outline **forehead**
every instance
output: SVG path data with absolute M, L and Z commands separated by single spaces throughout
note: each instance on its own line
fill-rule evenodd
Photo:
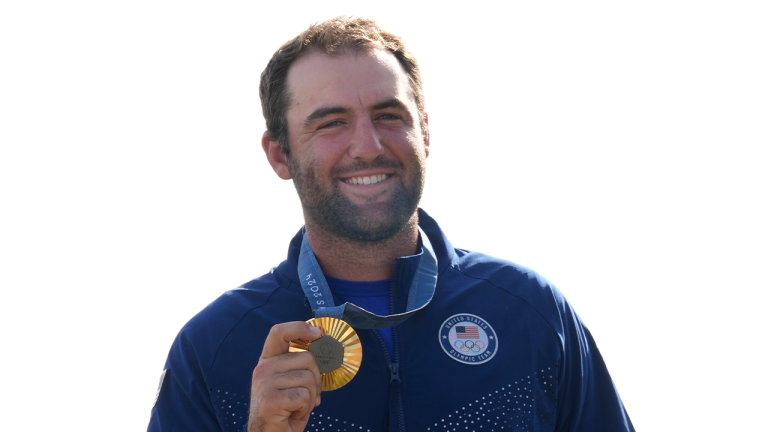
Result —
M 415 108 L 415 104 L 407 75 L 393 54 L 384 50 L 377 49 L 369 52 L 347 53 L 332 56 L 324 53 L 312 52 L 296 60 L 289 70 L 287 78 L 287 86 L 291 102 L 287 113 L 289 118 L 298 116 L 322 106 L 341 106 L 351 108 L 362 107 L 395 97 Z

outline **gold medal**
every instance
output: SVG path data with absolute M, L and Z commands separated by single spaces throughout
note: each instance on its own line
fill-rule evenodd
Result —
M 321 337 L 313 341 L 296 340 L 290 343 L 289 352 L 298 352 L 309 351 L 313 353 L 321 373 L 322 391 L 329 391 L 337 389 L 345 385 L 354 378 L 360 366 L 362 359 L 362 346 L 359 338 L 354 329 L 345 322 L 336 318 L 322 317 L 308 320 L 307 323 L 322 330 Z

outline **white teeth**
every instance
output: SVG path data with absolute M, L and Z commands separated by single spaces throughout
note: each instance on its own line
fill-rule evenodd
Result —
M 377 175 L 361 177 L 352 177 L 345 180 L 346 183 L 351 184 L 365 184 L 365 185 L 378 183 L 388 178 L 390 176 L 385 174 L 380 174 L 382 175 Z

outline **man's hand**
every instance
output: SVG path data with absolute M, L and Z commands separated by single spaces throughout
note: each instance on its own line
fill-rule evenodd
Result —
M 291 322 L 275 325 L 271 330 L 265 342 L 259 362 L 253 371 L 248 426 L 248 432 L 299 432 L 304 430 L 312 410 L 319 405 L 322 386 L 321 376 L 313 355 L 309 352 L 288 353 L 289 341 L 301 339 L 310 341 L 321 337 L 321 330 L 304 322 Z

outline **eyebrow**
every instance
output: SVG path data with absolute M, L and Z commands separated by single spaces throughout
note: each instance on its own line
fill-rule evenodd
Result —
M 318 120 L 326 116 L 334 114 L 342 114 L 347 113 L 351 111 L 351 109 L 343 107 L 322 107 L 315 110 L 308 116 L 306 118 L 303 123 L 304 127 L 307 127 Z
M 373 106 L 373 110 L 379 110 L 389 108 L 395 108 L 407 111 L 408 109 L 406 105 L 400 100 L 396 98 L 392 98 L 379 103 Z

